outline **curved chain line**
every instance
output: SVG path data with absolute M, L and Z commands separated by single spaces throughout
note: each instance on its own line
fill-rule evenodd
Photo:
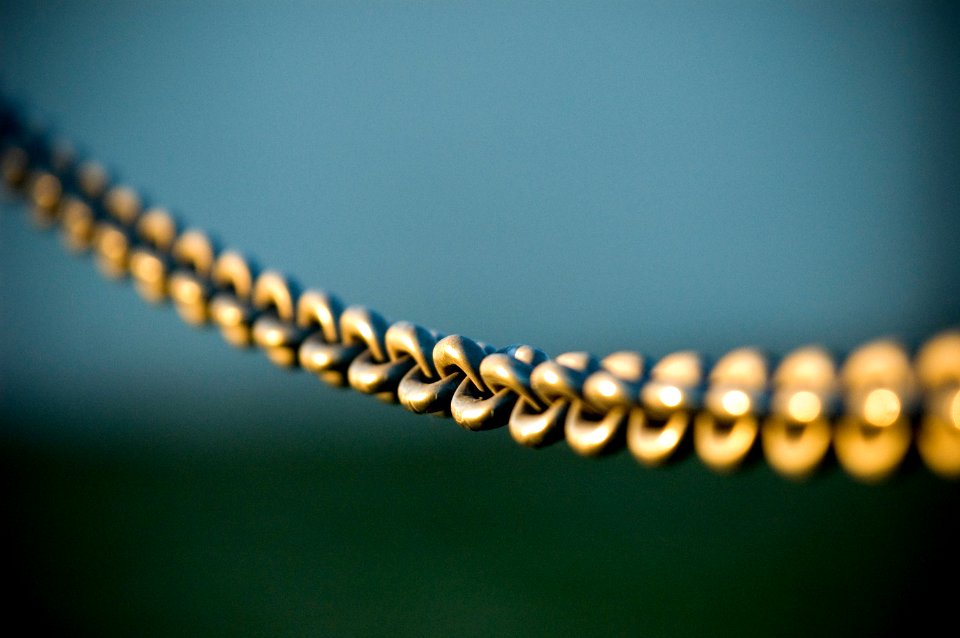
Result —
M 299 294 L 295 286 L 275 272 L 256 273 L 246 259 L 231 251 L 218 253 L 203 232 L 178 230 L 171 216 L 160 208 L 143 212 L 138 194 L 124 186 L 110 187 L 106 172 L 95 163 L 78 164 L 67 147 L 52 148 L 41 133 L 27 131 L 10 112 L 0 115 L 4 183 L 32 203 L 35 219 L 43 225 L 61 224 L 68 246 L 79 251 L 93 250 L 102 271 L 109 277 L 132 276 L 142 297 L 157 303 L 169 297 L 188 324 L 216 323 L 228 341 L 237 346 L 257 345 L 279 366 L 301 366 L 333 385 L 346 385 L 417 412 L 453 417 L 465 429 L 483 430 L 506 425 L 516 442 L 536 448 L 565 438 L 576 453 L 596 457 L 627 447 L 643 465 L 656 466 L 679 457 L 691 444 L 704 463 L 721 473 L 738 468 L 761 448 L 774 470 L 793 478 L 809 476 L 832 452 L 853 477 L 869 482 L 884 478 L 896 471 L 914 441 L 926 465 L 942 477 L 960 477 L 960 332 L 947 332 L 927 342 L 913 366 L 902 346 L 884 341 L 867 344 L 848 356 L 839 374 L 833 358 L 818 348 L 801 348 L 784 359 L 772 376 L 763 355 L 749 348 L 725 354 L 707 373 L 703 359 L 688 351 L 667 356 L 650 369 L 641 354 L 620 351 L 600 360 L 586 353 L 566 353 L 553 359 L 529 345 L 496 349 L 461 336 L 445 336 L 408 322 L 389 323 L 373 310 L 355 306 L 344 308 L 336 297 L 316 290 Z M 933 361 L 933 374 L 921 368 L 922 357 Z

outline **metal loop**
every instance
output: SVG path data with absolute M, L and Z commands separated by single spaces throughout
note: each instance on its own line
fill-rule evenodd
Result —
M 583 352 L 571 352 L 562 354 L 552 360 L 545 361 L 536 367 L 531 374 L 531 388 L 545 403 L 552 403 L 559 399 L 578 400 L 582 395 L 583 385 L 589 375 L 599 369 L 599 362 L 593 355 Z
M 520 346 L 509 349 L 505 352 L 497 352 L 487 355 L 482 361 L 479 369 L 481 377 L 489 390 L 494 395 L 503 390 L 507 390 L 518 396 L 520 402 L 526 403 L 535 409 L 541 411 L 546 407 L 540 398 L 532 391 L 530 383 L 530 376 L 534 368 L 548 359 L 547 355 L 538 349 L 527 346 Z
M 101 220 L 94 223 L 92 245 L 94 252 L 96 264 L 103 275 L 110 279 L 120 279 L 128 275 L 131 241 L 128 232 L 125 228 L 109 220 Z
M 168 289 L 169 253 L 176 238 L 176 223 L 171 215 L 164 209 L 156 208 L 148 211 L 138 220 L 135 231 L 142 243 L 132 250 L 129 261 L 129 268 L 136 290 L 145 300 L 157 304 L 166 298 Z
M 685 436 L 691 422 L 691 411 L 697 407 L 703 376 L 703 364 L 699 356 L 692 352 L 686 351 L 668 355 L 655 364 L 651 370 L 649 379 L 640 392 L 643 408 L 632 408 L 629 415 L 626 435 L 628 449 L 639 462 L 649 467 L 659 466 L 670 460 L 679 447 Z
M 493 354 L 501 355 L 507 359 L 514 358 L 530 367 L 547 359 L 546 355 L 538 349 L 524 345 L 512 345 L 490 354 L 481 360 L 478 370 L 483 383 L 477 386 L 468 376 L 460 383 L 451 399 L 450 407 L 452 416 L 461 426 L 474 431 L 493 429 L 506 425 L 514 405 L 519 398 L 512 387 L 520 385 L 511 380 L 510 368 L 499 369 L 502 358 L 496 357 L 485 369 L 484 364 Z M 490 386 L 487 379 L 496 381 L 496 385 Z
M 837 458 L 846 471 L 858 479 L 867 482 L 881 481 L 897 469 L 907 452 L 910 444 L 911 428 L 906 415 L 913 397 L 915 381 L 907 353 L 900 345 L 888 340 L 880 340 L 865 345 L 853 352 L 843 365 L 841 379 L 846 395 L 847 412 L 837 425 L 834 437 L 834 447 Z
M 844 363 L 841 373 L 841 381 L 845 392 L 847 413 L 870 426 L 881 428 L 886 427 L 906 418 L 916 397 L 916 381 L 906 350 L 898 343 L 888 340 L 878 340 L 862 346 L 853 352 Z
M 450 399 L 449 411 L 455 421 L 466 429 L 475 430 L 485 429 L 497 425 L 481 403 L 491 395 L 483 380 L 479 369 L 484 357 L 492 352 L 493 348 L 459 335 L 451 335 L 439 340 L 433 350 L 433 362 L 439 376 L 445 380 L 449 377 L 458 378 L 458 384 Z M 453 383 L 452 379 L 444 383 Z M 481 409 L 475 411 L 476 406 Z
M 91 207 L 78 198 L 68 196 L 63 198 L 61 202 L 60 224 L 62 241 L 65 247 L 72 252 L 77 253 L 87 252 L 92 245 L 95 227 L 95 216 Z
M 911 428 L 905 420 L 899 420 L 881 428 L 867 425 L 857 417 L 843 416 L 837 423 L 834 434 L 834 447 L 837 458 L 845 470 L 856 479 L 869 483 L 879 482 L 895 472 L 909 449 L 911 437 Z
M 178 313 L 186 323 L 197 326 L 205 324 L 209 320 L 208 301 L 212 291 L 209 278 L 214 259 L 215 250 L 212 243 L 204 232 L 197 230 L 188 230 L 179 236 L 172 246 L 171 253 L 174 269 L 170 275 L 168 283 L 170 296 Z
M 60 211 L 59 205 L 63 191 L 60 179 L 52 173 L 45 171 L 40 171 L 32 176 L 30 187 L 30 197 L 33 204 L 32 211 L 32 219 L 39 228 L 48 228 L 54 225 L 58 218 Z
M 455 374 L 461 374 L 483 392 L 487 390 L 479 371 L 480 364 L 485 356 L 493 351 L 492 347 L 481 344 L 469 338 L 458 335 L 449 335 L 439 340 L 433 350 L 433 362 L 438 374 L 443 378 Z
M 684 410 L 688 411 L 698 408 L 701 400 L 701 386 L 703 382 L 703 362 L 699 355 L 689 350 L 670 354 L 659 361 L 651 370 L 650 378 L 641 391 L 641 401 L 647 413 L 655 418 L 667 418 L 676 411 Z
M 437 372 L 433 362 L 433 350 L 439 337 L 437 333 L 410 322 L 401 321 L 393 324 L 388 328 L 385 337 L 385 346 L 389 360 L 396 361 L 409 356 L 427 379 L 431 379 L 437 377 Z
M 363 344 L 345 345 L 341 343 L 340 332 L 340 322 L 343 306 L 337 297 L 321 291 L 308 290 L 301 295 L 297 305 L 297 325 L 303 329 L 312 331 L 304 340 L 300 347 L 299 356 L 302 368 L 315 374 L 330 385 L 341 387 L 347 385 L 347 371 L 352 361 L 366 348 Z
M 539 400 L 535 403 L 527 400 L 517 402 L 512 410 L 508 424 L 512 438 L 520 444 L 531 447 L 542 447 L 560 440 L 564 435 L 563 427 L 571 402 L 580 396 L 583 384 L 589 373 L 597 369 L 600 363 L 588 353 L 576 352 L 562 354 L 552 360 L 545 361 L 534 367 L 530 374 L 529 387 Z
M 547 446 L 562 439 L 564 432 L 563 425 L 566 419 L 570 405 L 570 400 L 561 398 L 554 401 L 541 410 L 526 401 L 517 401 L 514 406 L 509 417 L 508 424 L 511 437 L 519 444 L 536 448 Z
M 538 349 L 524 345 L 513 345 L 488 355 L 481 361 L 479 372 L 487 388 L 487 393 L 474 393 L 463 381 L 451 401 L 451 407 L 456 403 L 458 411 L 468 423 L 461 423 L 470 429 L 489 429 L 507 424 L 518 404 L 526 404 L 539 411 L 543 410 L 545 406 L 530 387 L 530 375 L 534 367 L 548 360 L 547 354 Z
M 364 347 L 351 362 L 347 370 L 347 379 L 351 387 L 365 394 L 374 394 L 383 401 L 392 402 L 397 400 L 397 388 L 403 375 L 415 364 L 412 358 L 395 361 L 389 359 L 386 352 L 385 337 L 389 324 L 379 313 L 361 306 L 351 306 L 344 311 L 340 318 L 341 339 L 344 345 L 358 344 Z
M 123 185 L 110 188 L 104 197 L 104 206 L 110 217 L 124 226 L 129 227 L 134 225 L 141 212 L 142 206 L 141 198 L 133 188 Z
M 303 293 L 298 301 L 296 320 L 298 325 L 305 329 L 314 329 L 319 328 L 318 334 L 326 343 L 338 345 L 341 341 L 340 322 L 343 311 L 343 305 L 339 298 L 324 291 L 308 290 Z
M 463 379 L 463 374 L 459 372 L 454 372 L 446 376 L 438 376 L 432 379 L 427 378 L 419 366 L 413 366 L 401 379 L 397 389 L 397 395 L 400 402 L 409 411 L 420 414 L 429 414 L 437 416 L 450 416 L 451 403 L 453 396 Z
M 624 427 L 631 408 L 638 400 L 640 384 L 643 373 L 643 357 L 636 352 L 615 352 L 600 361 L 600 369 L 589 375 L 583 383 L 582 398 L 573 401 L 566 417 L 564 428 L 567 442 L 576 453 L 585 456 L 597 456 L 618 451 L 624 442 Z
M 945 478 L 960 478 L 960 331 L 948 331 L 935 336 L 922 347 L 916 358 L 915 368 L 925 395 L 925 410 L 917 436 L 917 447 L 924 462 L 932 471 Z
M 171 249 L 171 255 L 174 262 L 178 267 L 191 270 L 201 277 L 209 279 L 211 271 L 215 258 L 215 251 L 212 241 L 203 231 L 192 229 L 184 232 L 175 241 Z
M 576 400 L 571 403 L 564 425 L 564 431 L 568 444 L 573 451 L 582 456 L 600 456 L 618 451 L 623 443 L 624 424 L 629 412 L 628 407 L 614 407 L 602 415 L 598 415 L 588 408 L 583 401 Z
M 657 467 L 669 461 L 683 440 L 690 422 L 690 413 L 685 411 L 674 412 L 665 419 L 652 420 L 643 408 L 634 407 L 629 410 L 627 423 L 626 442 L 629 450 L 636 460 L 648 467 Z
M 261 274 L 256 280 L 252 293 L 252 305 L 259 313 L 253 324 L 252 338 L 274 364 L 284 368 L 294 368 L 298 362 L 298 350 L 305 335 L 303 330 L 295 324 L 296 289 L 287 278 L 275 271 L 268 271 Z
M 388 360 L 377 363 L 370 349 L 364 349 L 357 354 L 347 369 L 347 378 L 351 387 L 360 392 L 377 396 L 380 400 L 390 403 L 398 401 L 397 391 L 400 381 L 408 371 L 414 367 L 414 361 L 408 357 L 397 361 Z
M 767 381 L 767 368 L 765 359 L 757 350 L 746 348 L 732 351 L 720 359 L 710 373 L 710 386 L 705 396 L 705 408 L 694 419 L 694 447 L 698 455 L 705 464 L 716 471 L 732 471 L 744 461 L 754 445 L 759 428 L 756 414 L 762 410 L 763 391 Z
M 210 300 L 208 308 L 210 320 L 217 325 L 224 339 L 232 345 L 243 348 L 249 347 L 253 342 L 252 327 L 257 314 L 252 305 L 252 296 L 254 281 L 254 272 L 247 260 L 237 251 L 225 251 L 216 258 L 211 270 L 210 278 L 215 290 Z
M 831 428 L 829 420 L 836 389 L 836 371 L 832 358 L 820 347 L 809 347 L 796 350 L 783 359 L 773 377 L 774 392 L 771 401 L 771 414 L 765 419 L 762 430 L 762 447 L 768 462 L 775 471 L 790 478 L 803 478 L 813 473 L 828 452 L 831 440 Z
M 917 447 L 925 465 L 932 471 L 944 478 L 956 479 L 960 478 L 960 430 L 944 421 L 927 415 L 922 421 L 917 436 Z M 953 397 L 953 405 L 960 405 L 960 390 L 955 390 Z
M 587 407 L 599 413 L 604 413 L 615 407 L 627 407 L 635 405 L 639 399 L 640 389 L 644 371 L 644 357 L 637 352 L 623 351 L 610 354 L 602 360 L 600 369 L 590 375 L 584 382 L 582 395 Z
M 80 165 L 77 172 L 77 180 L 81 193 L 86 197 L 92 201 L 99 200 L 105 193 L 109 185 L 109 177 L 106 170 L 101 164 L 91 161 L 87 161 Z
M 128 274 L 130 250 L 133 242 L 129 232 L 141 213 L 141 201 L 139 195 L 131 188 L 124 186 L 116 186 L 107 192 L 104 199 L 104 207 L 109 217 L 97 221 L 94 228 L 93 245 L 97 265 L 104 275 L 112 279 L 120 279 Z
M 416 413 L 427 413 L 439 416 L 448 414 L 452 397 L 460 381 L 460 376 L 455 373 L 441 378 L 433 362 L 433 351 L 440 337 L 438 333 L 408 322 L 399 322 L 392 325 L 386 333 L 385 344 L 389 358 L 395 361 L 407 358 L 412 359 L 415 364 L 404 375 L 397 386 L 397 396 L 400 403 L 407 409 Z
M 378 313 L 362 306 L 350 306 L 344 310 L 340 317 L 340 339 L 344 345 L 360 344 L 370 351 L 373 362 L 383 362 L 388 359 L 384 342 L 389 323 Z

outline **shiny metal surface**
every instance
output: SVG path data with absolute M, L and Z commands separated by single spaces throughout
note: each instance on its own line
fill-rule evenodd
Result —
M 915 362 L 917 377 L 924 391 L 924 409 L 917 437 L 917 447 L 926 465 L 939 475 L 950 478 L 960 478 L 960 331 L 948 331 L 928 341 L 918 353 Z
M 771 401 L 771 413 L 763 423 L 762 444 L 766 459 L 776 471 L 790 478 L 804 478 L 814 471 L 828 452 L 831 441 L 830 417 L 837 387 L 837 377 L 834 364 L 828 353 L 820 348 L 810 347 L 794 351 L 781 362 L 773 376 L 773 395 Z
M 754 349 L 744 348 L 729 352 L 717 362 L 709 376 L 709 386 L 704 398 L 704 409 L 694 419 L 694 447 L 701 460 L 712 469 L 723 472 L 734 470 L 746 459 L 757 437 L 758 429 L 758 416 L 763 410 L 762 402 L 767 382 L 767 364 L 763 355 Z
M 703 378 L 703 363 L 698 354 L 691 352 L 679 352 L 665 356 L 652 368 L 649 381 L 644 385 L 640 393 L 642 407 L 633 407 L 630 412 L 627 431 L 627 444 L 630 451 L 637 460 L 647 466 L 658 466 L 668 461 L 682 443 L 690 424 L 693 411 L 696 407 Z
M 831 445 L 841 467 L 858 480 L 874 482 L 893 475 L 914 442 L 924 463 L 941 477 L 960 477 L 960 333 L 954 330 L 937 335 L 920 348 L 913 362 L 904 346 L 887 340 L 866 344 L 842 360 L 815 346 L 798 349 L 779 362 L 771 376 L 767 357 L 751 347 L 730 351 L 710 367 L 699 354 L 685 350 L 652 361 L 633 351 L 616 352 L 600 360 L 586 352 L 567 352 L 552 359 L 532 346 L 493 347 L 459 335 L 445 336 L 405 320 L 392 323 L 375 311 L 359 306 L 346 307 L 335 295 L 313 289 L 303 292 L 276 271 L 259 272 L 236 251 L 219 252 L 206 234 L 195 229 L 180 233 L 173 217 L 160 207 L 143 211 L 142 197 L 129 186 L 113 186 L 100 164 L 78 161 L 68 147 L 51 150 L 12 132 L 2 143 L 2 178 L 8 189 L 26 200 L 39 227 L 59 226 L 66 246 L 77 253 L 92 249 L 99 269 L 111 279 L 130 275 L 140 296 L 154 304 L 169 298 L 188 324 L 214 323 L 229 343 L 243 347 L 255 344 L 279 367 L 307 369 L 326 382 L 399 403 L 412 412 L 449 416 L 467 430 L 487 430 L 508 425 L 511 437 L 523 446 L 540 447 L 565 438 L 574 453 L 597 457 L 627 447 L 640 464 L 653 467 L 668 462 L 687 441 L 705 465 L 721 473 L 737 469 L 758 447 L 776 472 L 793 479 L 808 477 L 829 458 Z
M 176 223 L 167 210 L 155 208 L 148 211 L 137 221 L 135 232 L 140 241 L 139 245 L 133 248 L 130 255 L 129 268 L 136 290 L 145 300 L 155 303 L 165 300 L 168 294 L 168 281 L 170 266 L 170 253 L 177 234 Z
M 294 287 L 284 276 L 275 271 L 266 271 L 259 276 L 254 285 L 251 301 L 254 308 L 260 313 L 253 325 L 253 340 L 265 353 L 270 360 L 279 367 L 292 368 L 298 365 L 298 351 L 304 336 L 304 331 L 295 324 L 296 293 Z
M 426 413 L 443 416 L 448 414 L 451 399 L 459 383 L 459 376 L 455 373 L 441 377 L 434 363 L 433 352 L 440 337 L 438 333 L 409 322 L 401 322 L 393 323 L 387 331 L 385 341 L 389 358 L 393 361 L 399 361 L 405 358 L 412 360 L 414 364 L 402 377 L 397 388 L 398 401 L 407 409 L 416 413 Z
M 529 447 L 540 447 L 562 440 L 564 433 L 564 427 L 571 402 L 579 398 L 588 375 L 599 367 L 597 360 L 589 353 L 574 352 L 560 354 L 554 359 L 541 362 L 530 373 L 529 385 L 540 401 L 518 401 L 510 415 L 509 428 L 511 435 L 516 442 Z
M 211 274 L 211 280 L 217 291 L 212 295 L 208 309 L 211 321 L 218 326 L 224 339 L 234 346 L 244 348 L 253 344 L 252 325 L 257 314 L 252 305 L 253 283 L 255 274 L 249 263 L 240 253 L 233 251 L 225 251 L 219 255 L 214 263 Z
M 169 280 L 169 294 L 179 315 L 186 323 L 197 326 L 204 325 L 209 319 L 207 306 L 211 292 L 211 286 L 209 278 L 214 259 L 214 249 L 210 240 L 204 232 L 197 230 L 188 230 L 179 236 L 171 248 L 171 258 L 174 265 Z
M 886 340 L 879 340 L 865 345 L 853 352 L 843 365 L 841 372 L 841 383 L 844 389 L 846 413 L 839 419 L 834 436 L 834 448 L 840 464 L 851 474 L 864 481 L 871 482 L 882 480 L 893 473 L 906 455 L 911 443 L 912 429 L 908 414 L 915 398 L 916 382 L 907 352 L 900 344 Z
M 347 371 L 350 364 L 363 349 L 363 345 L 357 344 L 351 345 L 343 344 L 341 339 L 340 318 L 343 311 L 343 305 L 338 298 L 325 292 L 309 290 L 302 294 L 298 301 L 296 323 L 308 333 L 300 347 L 299 356 L 302 367 L 333 386 L 340 387 L 347 384 Z

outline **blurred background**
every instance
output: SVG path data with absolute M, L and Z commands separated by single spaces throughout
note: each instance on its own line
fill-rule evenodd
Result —
M 390 3 L 80 2 L 0 3 L 0 93 L 157 203 L 267 265 L 387 315 L 496 344 L 527 342 L 548 351 L 637 349 L 655 357 L 690 347 L 715 357 L 734 346 L 755 345 L 775 355 L 814 342 L 843 353 L 872 338 L 893 336 L 911 347 L 960 318 L 960 45 L 957 4 L 904 2 Z M 55 234 L 38 234 L 20 205 L 7 198 L 0 215 L 0 451 L 6 515 L 3 531 L 10 614 L 69 635 L 882 635 L 921 618 L 947 618 L 956 588 L 959 489 L 911 463 L 892 482 L 868 488 L 833 470 L 802 484 L 785 481 L 760 464 L 733 476 L 716 476 L 691 459 L 660 471 L 645 470 L 625 454 L 601 462 L 578 458 L 562 444 L 537 453 L 514 445 L 505 430 L 477 434 L 274 368 L 260 354 L 230 349 L 215 332 L 186 328 L 171 309 L 147 307 L 128 285 L 104 282 L 87 259 L 65 255 Z

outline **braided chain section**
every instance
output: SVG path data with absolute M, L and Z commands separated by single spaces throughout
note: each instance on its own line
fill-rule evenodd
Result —
M 753 348 L 729 351 L 711 366 L 695 352 L 675 352 L 653 363 L 637 352 L 616 352 L 601 359 L 579 351 L 551 357 L 527 344 L 498 349 L 459 335 L 445 335 L 405 321 L 391 323 L 375 311 L 359 306 L 345 307 L 335 295 L 316 290 L 301 291 L 277 271 L 260 271 L 239 252 L 219 250 L 202 230 L 182 229 L 164 208 L 146 207 L 135 189 L 113 183 L 100 164 L 78 161 L 69 146 L 50 144 L 43 133 L 29 130 L 10 111 L 0 114 L 1 175 L 7 187 L 30 203 L 33 220 L 41 227 L 59 226 L 65 246 L 73 252 L 91 252 L 105 277 L 130 277 L 138 293 L 152 304 L 170 300 L 185 323 L 215 326 L 233 346 L 259 348 L 279 367 L 301 367 L 333 386 L 346 386 L 418 413 L 450 417 L 467 430 L 485 430 L 505 426 L 522 446 L 541 447 L 564 439 L 578 455 L 601 456 L 626 448 L 643 466 L 657 466 L 684 456 L 691 448 L 708 468 L 729 473 L 761 453 L 774 470 L 789 478 L 805 478 L 831 458 L 856 479 L 872 483 L 895 473 L 914 444 L 926 467 L 942 477 L 960 478 L 960 330 L 945 331 L 926 342 L 912 358 L 901 344 L 886 340 L 865 344 L 840 362 L 819 347 L 803 347 L 785 356 L 772 371 L 768 358 Z

